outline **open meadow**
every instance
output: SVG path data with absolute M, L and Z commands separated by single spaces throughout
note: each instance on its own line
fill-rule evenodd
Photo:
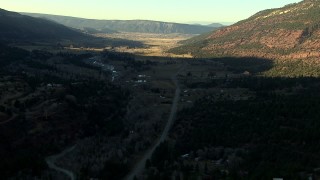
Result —
M 171 53 L 167 53 L 168 50 L 175 47 L 179 46 L 178 42 L 184 40 L 188 39 L 195 36 L 196 35 L 180 34 L 159 34 L 143 33 L 123 32 L 119 32 L 121 33 L 103 34 L 98 34 L 95 36 L 101 37 L 125 39 L 142 42 L 145 46 L 143 47 L 134 48 L 126 47 L 116 47 L 115 50 L 119 52 L 125 52 L 132 53 L 137 55 L 150 56 L 173 57 L 193 57 L 189 54 L 180 55 L 176 55 Z

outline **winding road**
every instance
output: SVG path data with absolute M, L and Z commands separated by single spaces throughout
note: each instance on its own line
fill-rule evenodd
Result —
M 0 122 L 0 125 L 3 125 L 13 120 L 19 116 L 16 114 L 15 113 L 12 117 L 2 122 Z
M 171 78 L 176 87 L 175 94 L 171 108 L 170 116 L 169 117 L 166 125 L 163 131 L 161 136 L 155 143 L 144 155 L 140 160 L 135 166 L 133 170 L 123 179 L 128 180 L 133 180 L 135 176 L 139 175 L 144 169 L 145 167 L 146 161 L 151 158 L 152 155 L 155 150 L 166 138 L 168 134 L 170 129 L 172 126 L 174 122 L 177 110 L 177 108 L 180 98 L 180 93 L 181 91 L 178 80 L 177 81 L 177 76 L 185 67 L 185 63 L 178 71 L 178 72 L 174 74 Z
M 76 178 L 73 172 L 72 172 L 68 170 L 57 166 L 55 163 L 56 160 L 62 157 L 68 153 L 74 150 L 76 146 L 73 146 L 69 148 L 64 150 L 64 151 L 59 154 L 51 156 L 50 156 L 45 159 L 47 164 L 49 167 L 50 168 L 55 170 L 59 172 L 61 172 L 67 176 L 72 180 L 75 180 Z
M 127 180 L 133 180 L 136 175 L 138 175 L 144 170 L 146 161 L 151 158 L 152 155 L 156 148 L 167 138 L 169 131 L 172 126 L 174 122 L 177 111 L 178 104 L 180 99 L 180 95 L 181 91 L 177 77 L 178 74 L 184 69 L 185 65 L 183 65 L 171 78 L 176 87 L 175 94 L 171 108 L 170 116 L 169 117 L 166 125 L 161 135 L 161 136 L 155 143 L 144 155 L 140 160 L 135 166 L 133 170 L 124 178 Z M 69 177 L 71 180 L 75 180 L 76 178 L 73 172 L 70 171 L 61 167 L 58 167 L 55 163 L 56 160 L 62 157 L 68 153 L 74 150 L 76 146 L 72 146 L 59 154 L 47 157 L 46 162 L 50 168 L 62 173 Z

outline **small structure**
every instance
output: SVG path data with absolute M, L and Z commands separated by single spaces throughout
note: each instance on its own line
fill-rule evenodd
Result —
M 189 158 L 189 154 L 185 154 L 180 157 L 182 158 Z
M 242 75 L 246 76 L 250 76 L 252 74 L 248 71 L 246 71 L 242 73 L 244 74 Z
M 139 78 L 145 78 L 147 76 L 145 75 L 138 75 Z
M 144 80 L 137 80 L 136 83 L 146 83 L 148 81 Z

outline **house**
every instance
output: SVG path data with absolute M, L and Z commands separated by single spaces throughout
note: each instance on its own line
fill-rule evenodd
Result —
M 185 154 L 180 157 L 184 158 L 188 158 L 189 156 L 189 154 Z
M 145 78 L 147 76 L 145 75 L 138 75 L 139 78 Z
M 242 73 L 244 74 L 242 75 L 246 76 L 250 76 L 252 74 L 248 71 L 246 71 Z

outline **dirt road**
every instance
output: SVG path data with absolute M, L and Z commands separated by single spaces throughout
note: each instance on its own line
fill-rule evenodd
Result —
M 47 157 L 46 160 L 47 165 L 48 163 L 49 168 L 53 169 L 57 171 L 61 172 L 67 176 L 70 177 L 71 180 L 75 180 L 76 178 L 73 172 L 70 171 L 57 166 L 55 163 L 56 160 L 62 157 L 66 154 L 74 150 L 76 146 L 73 146 L 65 150 L 59 154 Z
M 146 161 L 151 158 L 152 155 L 155 150 L 160 144 L 160 143 L 164 141 L 168 135 L 169 131 L 172 126 L 174 122 L 177 111 L 178 104 L 180 99 L 180 94 L 181 90 L 177 79 L 177 75 L 184 69 L 185 65 L 183 65 L 176 74 L 174 74 L 171 78 L 176 87 L 175 94 L 171 108 L 170 116 L 169 117 L 166 125 L 163 131 L 161 136 L 156 142 L 144 155 L 140 161 L 136 164 L 134 168 L 124 179 L 127 180 L 133 180 L 135 176 L 139 175 L 144 169 L 145 167 Z

